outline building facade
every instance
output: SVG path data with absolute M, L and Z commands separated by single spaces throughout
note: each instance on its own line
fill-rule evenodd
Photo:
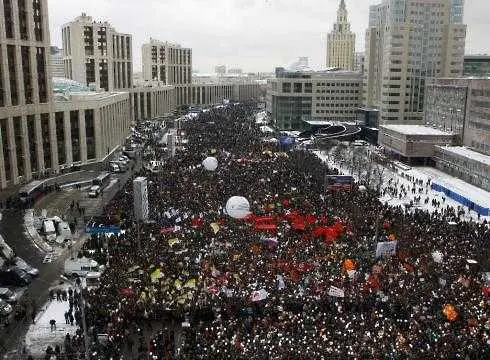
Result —
M 153 87 L 145 86 L 136 87 L 130 90 L 131 114 L 131 119 L 136 122 L 142 121 L 146 119 L 151 119 L 161 117 L 170 117 L 176 108 L 175 97 L 175 87 L 171 86 L 162 86 Z
M 282 70 L 276 73 L 276 78 L 268 80 L 267 109 L 276 127 L 282 130 L 302 130 L 305 126 L 304 121 L 315 120 L 356 122 L 356 111 L 360 103 L 362 79 L 360 73 L 336 70 L 317 72 L 299 72 Z
M 52 106 L 51 97 L 51 85 L 49 77 L 49 62 L 48 58 L 50 45 L 47 5 L 47 0 L 24 1 L 0 0 L 0 143 L 0 187 L 4 188 L 9 184 L 16 184 L 31 178 L 33 173 L 44 171 L 50 167 L 50 152 L 44 147 L 49 146 L 49 136 L 45 137 L 40 135 L 49 135 L 50 114 Z
M 132 35 L 119 33 L 107 22 L 96 22 L 84 13 L 73 21 L 63 25 L 62 30 L 63 52 L 65 73 L 68 78 L 95 88 L 108 91 L 132 89 L 133 68 L 132 61 Z
M 386 151 L 402 158 L 408 162 L 419 158 L 424 159 L 431 159 L 434 155 L 436 146 L 441 146 L 452 145 L 454 140 L 454 135 L 450 133 L 427 127 L 419 125 L 390 125 L 380 125 L 379 134 L 379 144 L 384 147 Z
M 47 5 L 47 0 L 22 1 L 0 0 L 0 60 L 0 160 L 0 188 L 26 183 L 35 178 L 40 178 L 59 173 L 74 166 L 101 161 L 109 151 L 121 143 L 127 135 L 130 123 L 129 98 L 127 93 L 105 93 L 90 92 L 82 85 L 52 84 L 49 66 L 50 44 Z M 52 88 L 59 89 L 55 97 Z M 76 88 L 80 90 L 77 94 L 72 91 Z
M 433 78 L 444 77 L 456 77 L 462 75 L 466 32 L 466 26 L 462 24 L 464 0 L 385 0 L 381 4 L 370 7 L 369 26 L 366 32 L 366 57 L 363 102 L 365 106 L 378 108 L 380 112 L 380 122 L 385 123 L 422 123 L 423 117 L 426 82 Z
M 426 87 L 426 93 L 424 119 L 425 125 L 431 127 L 444 131 L 455 133 L 459 143 L 462 143 L 466 116 L 467 97 L 470 80 L 463 78 L 441 78 L 433 79 Z
M 66 78 L 65 71 L 64 66 L 63 55 L 62 50 L 55 46 L 51 46 L 50 48 L 49 61 L 49 70 L 52 77 Z
M 150 39 L 150 42 L 142 45 L 142 53 L 143 79 L 146 81 L 156 81 L 160 82 L 164 85 L 184 85 L 192 83 L 192 50 L 189 48 L 183 48 L 181 45 Z
M 463 144 L 479 152 L 490 156 L 490 79 L 471 79 L 468 91 L 468 98 L 465 125 L 463 139 Z
M 334 29 L 327 35 L 327 53 L 326 64 L 327 68 L 332 67 L 337 67 L 346 70 L 354 71 L 355 65 L 355 33 L 352 32 L 347 18 L 348 14 L 344 0 L 341 0 L 337 14 L 337 21 L 334 25 Z
M 436 167 L 442 171 L 452 175 L 487 191 L 490 191 L 490 157 L 474 151 L 466 147 L 456 147 L 436 146 L 434 157 Z
M 465 55 L 464 58 L 464 67 L 463 74 L 464 76 L 479 77 L 490 77 L 490 55 Z

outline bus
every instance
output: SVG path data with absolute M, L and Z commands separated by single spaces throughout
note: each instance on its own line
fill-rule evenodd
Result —
M 35 180 L 21 188 L 18 193 L 20 201 L 24 204 L 28 204 L 29 203 L 34 202 L 40 198 L 45 194 L 45 181 L 39 180 Z
M 353 176 L 347 175 L 328 175 L 326 181 L 327 179 L 327 189 L 330 191 L 351 190 L 354 187 L 355 183 Z
M 109 184 L 111 178 L 111 174 L 108 172 L 102 172 L 97 178 L 93 179 L 92 185 L 97 185 L 101 187 L 102 188 Z

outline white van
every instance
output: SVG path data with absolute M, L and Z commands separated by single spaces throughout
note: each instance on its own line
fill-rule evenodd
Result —
M 42 229 L 43 233 L 48 241 L 55 241 L 56 239 L 56 232 L 54 222 L 53 220 L 44 220 L 43 222 Z
M 83 257 L 82 258 L 72 259 L 66 259 L 64 266 L 64 273 L 68 276 L 78 276 L 85 277 L 89 273 L 96 273 L 94 272 L 100 273 L 101 271 L 99 264 L 95 260 Z
M 73 240 L 72 239 L 72 235 L 71 230 L 67 222 L 62 221 L 58 223 L 57 222 L 58 233 L 61 238 L 65 241 Z

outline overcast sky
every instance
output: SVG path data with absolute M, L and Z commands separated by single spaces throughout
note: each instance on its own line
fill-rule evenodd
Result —
M 134 66 L 135 73 L 141 71 L 141 45 L 151 37 L 177 43 L 193 49 L 193 67 L 201 72 L 212 72 L 215 65 L 224 64 L 229 68 L 238 67 L 246 71 L 272 71 L 276 67 L 290 64 L 299 56 L 308 56 L 313 67 L 318 68 L 324 66 L 326 33 L 331 30 L 336 19 L 336 13 L 340 0 L 136 0 L 48 0 L 52 43 L 61 47 L 61 26 L 84 12 L 93 17 L 96 21 L 107 20 L 120 32 L 133 34 Z M 468 33 L 466 41 L 467 53 L 490 53 L 487 33 L 490 29 L 487 23 L 490 6 L 490 0 L 467 0 L 465 7 L 465 22 L 468 26 Z M 369 5 L 380 3 L 382 0 L 346 0 L 351 26 L 357 37 L 356 51 L 364 51 L 364 32 L 367 26 Z

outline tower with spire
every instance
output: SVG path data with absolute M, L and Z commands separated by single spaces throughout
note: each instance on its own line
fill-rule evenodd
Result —
M 327 46 L 326 67 L 336 67 L 348 70 L 354 70 L 355 64 L 355 34 L 351 31 L 349 22 L 348 21 L 348 14 L 345 2 L 345 0 L 341 0 L 339 6 L 337 13 L 337 20 L 332 31 L 327 36 Z

